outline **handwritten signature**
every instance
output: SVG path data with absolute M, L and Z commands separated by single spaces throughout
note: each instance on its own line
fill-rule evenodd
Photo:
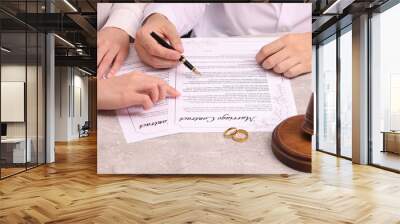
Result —
M 157 126 L 163 124 L 167 122 L 167 120 L 160 120 L 162 121 L 157 121 L 141 124 L 139 125 L 139 129 L 143 128 L 144 127 Z
M 209 123 L 220 120 L 225 120 L 230 121 L 234 120 L 248 122 L 254 122 L 255 118 L 255 116 L 232 116 L 229 114 L 225 114 L 223 115 L 218 117 L 212 116 L 195 116 L 181 117 L 179 118 L 179 122 L 186 121 L 193 121 L 195 122 L 200 121 L 204 121 L 208 123 Z

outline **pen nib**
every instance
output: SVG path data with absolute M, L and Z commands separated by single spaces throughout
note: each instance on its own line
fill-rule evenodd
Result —
M 191 71 L 193 71 L 193 73 L 197 75 L 201 75 L 201 73 L 195 68 Z

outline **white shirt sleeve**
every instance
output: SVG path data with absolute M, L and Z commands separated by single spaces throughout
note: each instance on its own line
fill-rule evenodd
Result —
M 201 19 L 204 13 L 206 8 L 206 4 L 202 3 L 167 3 L 169 4 L 161 3 L 153 3 L 146 6 L 141 24 L 142 24 L 145 19 L 149 16 L 154 13 L 158 13 L 163 15 L 167 17 L 170 22 L 175 25 L 178 32 L 181 35 L 187 34 L 191 30 L 192 30 Z
M 281 3 L 282 6 L 278 23 L 278 32 L 289 32 L 293 33 L 312 32 L 312 3 L 286 3 L 288 4 Z
M 108 19 L 104 26 L 101 28 L 110 27 L 114 27 L 122 29 L 128 33 L 132 38 L 134 38 L 143 16 L 143 11 L 147 3 L 113 3 Z
M 103 27 L 107 20 L 109 16 L 110 11 L 112 7 L 112 3 L 98 3 L 97 6 L 97 30 L 99 30 Z

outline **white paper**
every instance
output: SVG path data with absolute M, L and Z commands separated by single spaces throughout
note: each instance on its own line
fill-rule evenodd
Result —
M 165 135 L 173 133 L 171 130 L 173 126 L 169 120 L 170 114 L 175 112 L 169 110 L 169 104 L 174 103 L 175 99 L 167 99 L 157 103 L 154 107 L 149 110 L 145 111 L 140 107 L 134 107 L 118 110 L 117 113 L 120 124 L 127 142 L 134 142 Z M 122 75 L 133 71 L 142 72 L 146 74 L 158 77 L 162 79 L 172 86 L 175 82 L 175 73 L 176 69 L 153 69 L 140 62 L 140 60 L 136 54 L 134 48 L 131 48 L 130 53 L 123 67 L 119 71 L 116 75 Z
M 127 142 L 129 143 L 174 133 L 185 132 L 222 132 L 230 127 L 242 128 L 251 131 L 272 131 L 275 126 L 284 119 L 296 114 L 296 109 L 294 99 L 289 80 L 281 76 L 265 70 L 256 63 L 255 56 L 261 47 L 272 41 L 276 38 L 192 38 L 183 40 L 186 58 L 201 72 L 201 76 L 195 75 L 184 66 L 180 64 L 176 69 L 160 70 L 151 69 L 141 63 L 133 48 L 125 64 L 118 73 L 122 75 L 131 71 L 141 71 L 162 78 L 182 94 L 178 99 L 168 99 L 158 104 L 150 110 L 146 111 L 138 107 L 123 109 L 117 112 L 120 123 Z

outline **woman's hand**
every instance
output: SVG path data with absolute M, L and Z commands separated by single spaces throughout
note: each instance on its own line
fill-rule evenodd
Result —
M 176 97 L 180 95 L 177 91 L 161 79 L 138 72 L 134 72 L 123 75 L 113 77 L 109 79 L 98 79 L 97 104 L 99 110 L 112 110 L 124 108 L 132 106 L 142 106 L 145 110 L 149 109 L 158 102 L 163 100 L 167 97 Z
M 257 53 L 256 57 L 256 61 L 265 69 L 272 70 L 277 73 L 282 74 L 286 77 L 291 78 L 295 77 L 302 74 L 311 72 L 312 68 L 312 37 L 311 33 L 302 33 L 300 34 L 289 34 L 282 37 L 265 46 Z

